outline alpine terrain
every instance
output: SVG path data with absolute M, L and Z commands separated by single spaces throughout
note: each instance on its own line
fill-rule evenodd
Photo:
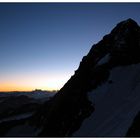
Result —
M 38 124 L 41 128 L 41 130 L 38 136 L 47 137 L 113 137 L 136 136 L 140 136 L 140 117 L 139 113 L 140 109 L 140 27 L 135 21 L 131 19 L 126 20 L 121 22 L 111 31 L 111 33 L 103 37 L 103 39 L 97 44 L 93 45 L 87 56 L 84 56 L 78 68 L 75 73 L 68 81 L 58 93 L 50 100 L 46 104 L 42 109 L 37 112 L 35 119 Z M 138 121 L 139 123 L 134 122 Z M 137 119 L 135 118 L 137 115 Z
M 23 95 L 15 98 L 13 97 L 6 98 L 2 97 L 2 105 L 9 111 L 3 110 L 2 114 L 6 113 L 7 120 L 5 117 L 0 119 L 0 136 L 13 136 L 52 137 L 140 137 L 140 27 L 133 19 L 128 19 L 117 24 L 115 28 L 98 43 L 94 45 L 86 56 L 84 56 L 78 68 L 75 73 L 59 91 L 55 94 L 46 94 L 46 98 L 39 98 L 35 97 L 31 99 L 32 96 L 28 96 Z M 17 100 L 22 103 L 20 107 L 18 103 L 17 108 L 9 109 L 10 107 L 6 103 L 8 99 L 13 103 Z

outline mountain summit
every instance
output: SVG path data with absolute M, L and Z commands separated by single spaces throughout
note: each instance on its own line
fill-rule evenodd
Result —
M 140 93 L 139 95 L 140 87 L 140 28 L 138 24 L 132 19 L 128 19 L 119 23 L 111 32 L 111 33 L 103 37 L 101 41 L 93 46 L 87 55 L 83 57 L 82 61 L 80 63 L 79 67 L 74 74 L 63 87 L 49 102 L 45 104 L 42 110 L 37 113 L 42 115 L 38 118 L 38 123 L 43 124 L 43 128 L 39 135 L 39 136 L 56 137 L 64 137 L 73 136 L 77 137 L 82 136 L 88 137 L 88 136 L 92 137 L 125 136 L 135 117 L 140 110 Z M 39 119 L 42 117 L 44 119 Z

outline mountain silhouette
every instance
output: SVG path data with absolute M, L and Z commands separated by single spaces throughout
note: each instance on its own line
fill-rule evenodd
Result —
M 138 93 L 140 90 L 140 84 L 139 86 L 140 78 L 140 27 L 133 19 L 128 19 L 117 24 L 115 28 L 107 35 L 105 35 L 101 41 L 93 46 L 87 55 L 83 57 L 82 61 L 80 63 L 79 68 L 75 72 L 75 73 L 61 89 L 56 95 L 39 110 L 36 114 L 35 120 L 38 120 L 38 125 L 42 125 L 42 129 L 38 136 L 45 137 L 68 137 L 72 136 L 77 137 L 85 136 L 86 137 L 91 136 L 95 137 L 114 136 L 125 136 L 134 119 L 136 115 L 140 109 L 140 96 Z

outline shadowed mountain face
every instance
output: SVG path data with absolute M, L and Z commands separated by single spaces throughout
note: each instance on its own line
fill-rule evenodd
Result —
M 140 137 L 140 111 L 136 116 L 133 122 L 126 135 L 128 137 Z
M 92 136 L 96 137 L 98 133 L 94 133 L 91 126 L 85 128 L 86 130 L 82 126 L 86 125 L 85 118 L 86 120 L 92 116 L 93 114 L 93 118 L 99 111 L 99 116 L 96 121 L 102 116 L 104 115 L 103 110 L 108 111 L 109 107 L 102 106 L 100 109 L 96 108 L 96 99 L 92 101 L 89 96 L 90 91 L 94 96 L 94 90 L 100 88 L 108 81 L 109 85 L 105 85 L 107 89 L 111 83 L 112 85 L 114 81 L 109 78 L 113 70 L 118 67 L 122 67 L 123 72 L 123 66 L 127 73 L 129 71 L 127 66 L 136 65 L 140 62 L 140 28 L 135 21 L 130 19 L 120 22 L 111 32 L 111 33 L 103 37 L 103 39 L 97 44 L 93 45 L 87 56 L 84 56 L 79 66 L 78 70 L 76 70 L 74 75 L 70 79 L 58 93 L 54 96 L 52 100 L 47 103 L 42 110 L 37 113 L 44 115 L 44 119 L 38 119 L 40 124 L 43 124 L 43 128 L 39 136 L 54 137 L 82 136 Z M 116 98 L 112 104 L 113 105 L 118 107 L 117 103 L 114 102 L 119 102 L 121 95 L 125 93 L 123 98 L 127 97 L 127 92 L 119 89 L 115 95 L 120 96 L 120 98 Z M 113 102 L 113 99 L 109 98 L 108 93 L 106 93 L 104 100 L 99 97 L 97 106 L 98 108 L 98 104 L 102 105 L 102 101 L 108 103 L 111 99 Z M 125 136 L 125 134 L 120 133 L 113 136 Z M 123 77 L 120 71 L 117 75 L 117 77 Z M 112 136 L 109 134 L 102 134 L 102 132 L 100 136 Z M 100 119 L 101 124 L 98 125 L 102 125 L 104 119 Z M 119 79 L 118 83 L 123 81 L 123 79 Z M 128 112 L 132 112 L 131 108 Z M 114 114 L 110 114 L 109 118 Z M 91 131 L 90 134 L 86 131 Z M 103 93 L 98 94 L 105 94 L 103 90 Z M 126 131 L 129 128 L 125 128 Z M 47 111 L 44 110 L 47 108 Z M 89 123 L 92 125 L 92 122 Z M 117 108 L 113 108 L 117 110 Z M 93 124 L 94 126 L 94 119 Z

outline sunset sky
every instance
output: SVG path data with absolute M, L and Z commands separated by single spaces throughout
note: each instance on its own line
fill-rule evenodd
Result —
M 114 3 L 102 3 L 100 4 L 94 3 L 32 3 L 8 4 L 0 3 L 0 91 L 27 91 L 36 89 L 49 90 L 53 90 L 60 89 L 74 73 L 74 72 L 78 67 L 81 60 L 83 56 L 87 54 L 93 44 L 97 43 L 103 36 L 111 31 L 117 23 L 128 18 L 131 18 L 135 20 L 140 24 L 140 4 L 136 3 L 135 4 L 129 3 L 124 4 Z

